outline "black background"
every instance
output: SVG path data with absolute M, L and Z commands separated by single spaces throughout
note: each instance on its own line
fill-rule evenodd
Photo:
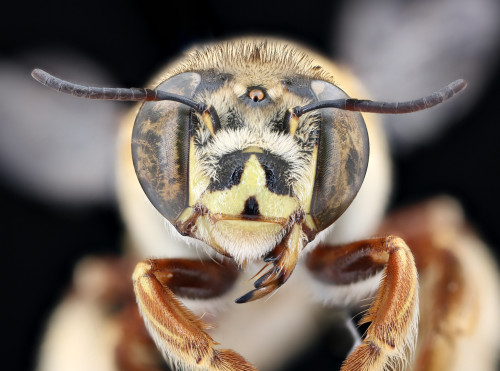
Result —
M 109 71 L 122 86 L 142 86 L 163 63 L 194 42 L 248 33 L 282 35 L 302 42 L 335 57 L 335 44 L 331 37 L 335 27 L 335 7 L 341 2 L 317 1 L 277 3 L 254 1 L 210 1 L 203 4 L 181 1 L 171 4 L 165 1 L 161 4 L 90 0 L 81 2 L 10 3 L 1 18 L 0 27 L 1 54 L 13 58 L 27 50 L 49 48 L 75 50 L 91 57 Z M 68 285 L 75 262 L 88 253 L 119 252 L 121 222 L 114 206 L 91 207 L 82 209 L 57 208 L 31 198 L 7 185 L 0 177 L 0 200 L 3 217 L 1 223 L 3 260 L 2 269 L 3 294 L 2 305 L 8 314 L 3 319 L 3 347 L 2 368 L 6 370 L 27 370 L 32 368 L 46 318 Z M 475 109 L 448 130 L 442 139 L 420 148 L 407 157 L 396 159 L 396 190 L 391 203 L 395 206 L 443 193 L 454 195 L 462 202 L 473 225 L 498 254 L 500 243 L 500 229 L 497 224 L 498 218 L 500 174 L 499 167 L 500 151 L 498 110 L 500 73 L 498 69 Z M 321 355 L 315 354 L 317 365 L 321 369 Z

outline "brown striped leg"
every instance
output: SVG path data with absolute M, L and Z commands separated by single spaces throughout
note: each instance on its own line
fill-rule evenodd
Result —
M 499 299 L 500 290 L 498 273 L 484 245 L 466 224 L 460 206 L 451 199 L 442 197 L 418 204 L 392 213 L 385 221 L 381 228 L 382 233 L 399 233 L 412 247 L 420 277 L 420 313 L 421 317 L 414 370 L 438 371 L 463 370 L 473 369 L 480 370 L 497 370 L 497 363 L 499 339 L 498 333 L 499 323 L 497 312 L 500 304 Z
M 174 367 L 205 370 L 255 370 L 255 368 L 238 354 L 231 350 L 215 350 L 216 342 L 204 331 L 209 328 L 178 300 L 177 295 L 192 298 L 207 298 L 219 296 L 228 290 L 237 277 L 237 268 L 232 262 L 219 263 L 211 261 L 193 261 L 182 259 L 152 259 L 142 261 L 136 266 L 133 276 L 134 289 L 139 307 L 147 328 L 167 361 Z
M 382 370 L 386 367 L 405 359 L 414 346 L 418 319 L 418 286 L 417 273 L 413 257 L 406 243 L 400 238 L 393 236 L 374 238 L 336 247 L 328 246 L 319 246 L 308 255 L 307 266 L 315 277 L 326 283 L 342 285 L 355 283 L 372 275 L 381 269 L 386 269 L 375 297 L 367 312 L 361 320 L 359 324 L 370 323 L 363 341 L 348 357 L 341 368 L 345 371 L 372 370 Z

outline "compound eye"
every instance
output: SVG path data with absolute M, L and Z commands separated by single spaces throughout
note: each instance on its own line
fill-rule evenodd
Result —
M 146 195 L 158 211 L 173 224 L 182 212 L 188 206 L 189 198 L 189 182 L 188 177 L 190 141 L 191 110 L 188 106 L 171 101 L 158 101 L 156 102 L 145 102 L 141 107 L 137 115 L 132 134 L 132 157 L 138 179 Z M 194 96 L 201 80 L 200 74 L 194 73 L 184 73 L 175 76 L 161 83 L 157 88 L 161 90 L 191 98 Z
M 363 118 L 360 113 L 331 108 L 320 109 L 321 121 L 321 129 L 318 148 L 316 172 L 312 198 L 310 209 L 310 213 L 319 231 L 326 228 L 338 219 L 351 203 L 361 187 L 367 169 L 369 152 L 369 144 L 367 131 Z M 341 89 L 334 85 L 323 81 L 316 80 L 311 82 L 311 88 L 318 101 L 349 98 Z

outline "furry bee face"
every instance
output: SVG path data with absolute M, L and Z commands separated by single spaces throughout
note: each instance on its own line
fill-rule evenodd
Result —
M 466 82 L 459 79 L 431 95 L 413 101 L 390 103 L 351 99 L 334 83 L 330 71 L 336 70 L 321 58 L 283 41 L 256 39 L 244 39 L 211 44 L 195 49 L 169 68 L 152 89 L 114 89 L 89 87 L 73 84 L 36 69 L 31 73 L 39 82 L 60 91 L 86 98 L 145 101 L 136 115 L 132 138 L 132 159 L 139 181 L 152 204 L 181 234 L 204 242 L 220 254 L 232 257 L 242 267 L 246 262 L 261 259 L 274 266 L 255 281 L 255 289 L 238 299 L 239 303 L 258 299 L 270 293 L 287 281 L 294 269 L 304 247 L 339 218 L 351 203 L 361 187 L 368 165 L 368 140 L 366 126 L 359 112 L 406 113 L 429 108 L 450 98 L 465 88 Z
M 368 139 L 365 125 L 359 113 L 333 109 L 318 110 L 296 117 L 291 108 L 321 101 L 348 98 L 346 94 L 334 84 L 332 76 L 300 50 L 283 42 L 252 39 L 234 42 L 224 42 L 193 50 L 167 72 L 155 88 L 184 96 L 211 107 L 211 113 L 199 113 L 172 101 L 146 102 L 140 109 L 135 122 L 132 143 L 133 160 L 139 180 L 148 197 L 160 212 L 180 233 L 203 241 L 222 254 L 231 256 L 240 264 L 264 257 L 292 235 L 299 251 L 320 232 L 332 224 L 352 202 L 362 183 L 368 163 Z

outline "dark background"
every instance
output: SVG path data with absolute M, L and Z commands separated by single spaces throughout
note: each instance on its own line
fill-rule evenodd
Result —
M 0 24 L 0 51 L 5 57 L 14 58 L 27 50 L 49 48 L 76 50 L 92 58 L 110 72 L 122 86 L 142 86 L 161 65 L 194 42 L 250 33 L 280 35 L 297 40 L 335 57 L 335 42 L 331 36 L 336 24 L 335 7 L 342 2 L 312 1 L 301 3 L 274 4 L 269 2 L 251 1 L 237 3 L 225 0 L 207 2 L 203 4 L 182 1 L 170 4 L 166 1 L 161 4 L 90 0 L 82 2 L 42 2 L 35 4 L 19 2 L 9 4 Z M 74 264 L 87 253 L 119 252 L 121 224 L 116 208 L 112 205 L 77 208 L 54 206 L 26 195 L 10 185 L 0 176 L 0 203 L 3 216 L 1 224 L 3 255 L 3 299 L 4 315 L 2 368 L 6 370 L 27 370 L 32 368 L 46 318 L 61 296 L 70 280 Z M 451 194 L 461 201 L 473 225 L 498 254 L 500 243 L 500 229 L 497 225 L 500 200 L 498 189 L 500 184 L 500 125 L 496 103 L 499 99 L 500 68 L 497 70 L 474 110 L 449 128 L 442 139 L 419 148 L 409 155 L 396 159 L 396 187 L 392 203 L 396 206 L 443 193 Z M 319 366 L 326 357 L 317 352 L 309 355 Z

